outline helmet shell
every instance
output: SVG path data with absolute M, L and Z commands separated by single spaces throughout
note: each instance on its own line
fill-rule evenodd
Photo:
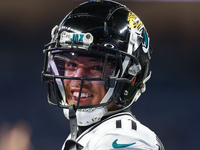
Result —
M 134 98 L 136 94 L 140 89 L 144 87 L 144 80 L 147 76 L 149 67 L 149 61 L 151 57 L 152 52 L 150 48 L 150 39 L 148 35 L 147 31 L 142 22 L 134 13 L 125 6 L 119 3 L 113 1 L 101 0 L 94 1 L 90 1 L 83 3 L 70 12 L 61 22 L 59 26 L 53 29 L 52 34 L 52 38 L 51 43 L 57 43 L 52 45 L 48 48 L 63 47 L 60 43 L 61 35 L 63 31 L 71 33 L 90 33 L 93 37 L 93 44 L 116 49 L 118 51 L 122 54 L 121 60 L 123 68 L 122 69 L 122 74 L 117 78 L 125 78 L 129 80 L 134 82 L 117 82 L 115 86 L 114 92 L 111 99 L 116 105 L 123 109 L 129 107 L 132 102 L 136 100 Z M 128 55 L 137 59 L 137 63 L 129 58 L 128 62 L 126 59 Z M 139 66 L 138 72 L 137 69 L 130 69 Z M 76 40 L 79 38 L 78 36 Z

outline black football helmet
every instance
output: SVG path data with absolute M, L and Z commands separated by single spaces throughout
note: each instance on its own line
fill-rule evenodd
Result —
M 45 45 L 43 52 L 45 56 L 43 72 L 42 73 L 42 79 L 48 83 L 48 102 L 52 105 L 58 107 L 63 108 L 65 116 L 69 118 L 71 104 L 67 100 L 67 96 L 70 96 L 67 86 L 64 85 L 72 80 L 81 86 L 77 89 L 80 91 L 73 91 L 72 95 L 77 97 L 77 103 L 73 106 L 76 112 L 78 125 L 88 125 L 98 121 L 104 116 L 121 111 L 130 107 L 132 103 L 136 101 L 145 90 L 145 83 L 150 77 L 150 73 L 148 76 L 149 62 L 151 56 L 150 41 L 149 36 L 145 27 L 141 20 L 130 10 L 125 6 L 117 2 L 105 0 L 94 0 L 83 3 L 70 12 L 61 22 L 59 25 L 53 28 L 51 34 L 52 38 L 49 44 Z M 81 97 L 88 97 L 93 95 L 83 92 L 84 86 L 88 86 L 92 84 L 103 85 L 106 92 L 102 98 L 100 103 L 96 104 L 81 105 L 80 102 Z M 90 70 L 80 76 L 75 76 L 73 71 L 76 71 L 80 64 L 70 63 L 80 57 L 82 62 L 85 57 L 93 58 L 95 60 L 85 62 L 84 65 Z M 114 103 L 117 109 L 111 111 L 106 106 Z

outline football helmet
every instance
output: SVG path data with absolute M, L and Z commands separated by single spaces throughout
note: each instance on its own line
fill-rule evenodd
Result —
M 105 0 L 93 0 L 81 4 L 64 17 L 61 23 L 53 28 L 51 34 L 52 37 L 51 42 L 44 46 L 44 53 L 45 57 L 44 62 L 44 66 L 42 74 L 42 80 L 47 82 L 48 88 L 48 102 L 52 105 L 63 109 L 65 115 L 69 120 L 73 110 L 76 112 L 77 120 L 77 124 L 80 126 L 85 126 L 99 121 L 104 116 L 124 110 L 130 107 L 132 103 L 136 101 L 145 90 L 145 83 L 150 77 L 150 73 L 148 76 L 149 62 L 152 52 L 150 48 L 150 38 L 144 25 L 140 19 L 130 10 L 125 6 L 117 2 Z M 108 107 L 112 105 L 116 106 L 114 110 Z M 88 102 L 88 98 L 93 101 Z M 103 93 L 98 95 L 97 93 Z

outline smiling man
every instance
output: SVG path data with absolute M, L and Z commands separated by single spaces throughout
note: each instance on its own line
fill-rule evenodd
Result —
M 148 128 L 140 123 L 132 114 L 130 109 L 133 102 L 135 102 L 146 89 L 145 83 L 150 78 L 149 67 L 149 62 L 151 58 L 150 40 L 147 31 L 142 22 L 136 15 L 125 6 L 119 3 L 112 1 L 95 0 L 83 3 L 70 12 L 62 21 L 59 26 L 55 26 L 52 30 L 52 38 L 49 44 L 46 45 L 44 51 L 45 56 L 44 65 L 44 69 L 42 73 L 43 79 L 48 85 L 48 102 L 52 105 L 63 109 L 64 114 L 70 122 L 70 127 L 71 133 L 63 144 L 62 150 L 75 150 L 83 149 L 87 150 L 136 149 L 141 149 L 164 150 L 163 146 L 156 134 Z
M 79 78 L 102 78 L 103 71 L 104 65 L 104 61 L 102 57 L 95 55 L 97 56 L 90 57 L 82 56 L 83 54 L 71 52 L 61 54 L 63 55 L 62 60 L 60 60 L 60 65 L 58 61 L 56 64 L 61 66 L 65 70 L 61 70 L 59 71 L 64 72 L 64 76 L 67 76 Z M 79 102 L 79 106 L 91 106 L 100 104 L 101 101 L 105 95 L 106 94 L 105 83 L 104 81 L 92 81 L 88 80 L 83 82 L 82 90 L 81 87 L 81 83 L 80 80 L 73 80 L 65 79 L 64 82 L 65 93 L 66 95 L 66 100 L 69 105 L 73 105 L 73 104 L 77 106 L 78 101 Z M 106 76 L 110 75 L 114 75 L 115 69 L 115 62 L 107 62 L 107 63 L 105 67 Z M 80 102 L 79 99 L 79 93 L 80 95 Z M 80 89 L 83 91 L 80 92 Z

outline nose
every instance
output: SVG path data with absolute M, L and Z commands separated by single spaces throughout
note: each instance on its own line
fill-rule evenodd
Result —
M 82 66 L 79 66 L 76 71 L 74 77 L 84 77 L 84 78 L 88 77 L 87 72 L 88 72 L 86 67 Z
M 88 68 L 84 67 L 78 67 L 73 77 L 75 77 L 82 78 L 82 79 L 75 80 L 71 79 L 73 80 L 70 80 L 70 84 L 74 86 L 75 87 L 81 88 L 80 87 L 80 86 L 82 83 L 83 80 L 83 88 L 87 88 L 87 89 L 91 88 L 91 81 L 87 80 L 84 80 L 83 78 L 88 78 L 90 77 L 90 73 L 88 72 L 90 72 Z

